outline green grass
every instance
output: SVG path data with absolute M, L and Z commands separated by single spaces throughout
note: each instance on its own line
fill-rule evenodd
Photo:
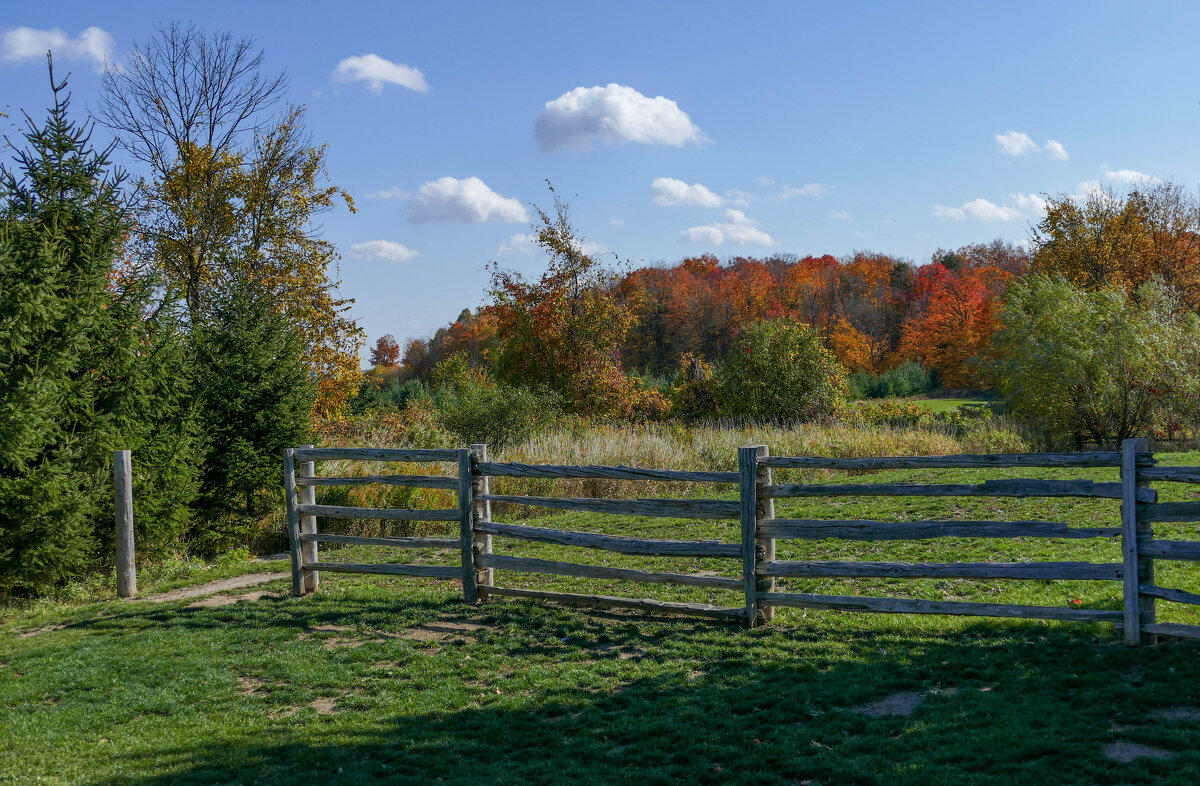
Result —
M 1200 719 L 1156 717 L 1159 710 L 1200 707 L 1194 641 L 1129 649 L 1108 625 L 781 610 L 772 626 L 752 631 L 726 624 L 635 614 L 586 612 L 502 599 L 467 608 L 455 582 L 324 574 L 320 592 L 303 598 L 271 597 L 217 607 L 117 603 L 59 604 L 6 612 L 0 639 L 0 783 L 360 783 L 371 780 L 509 783 L 784 783 L 989 784 L 1196 783 L 1200 778 Z M 780 541 L 780 558 L 922 561 L 1121 560 L 1115 540 L 945 539 L 917 542 Z M 1089 526 L 1117 524 L 1115 501 L 853 498 L 780 502 L 778 515 L 896 520 L 923 518 L 1036 518 Z M 1110 582 L 819 579 L 784 581 L 786 590 L 819 592 L 1120 608 L 1120 587 Z M 537 525 L 649 537 L 738 539 L 735 522 L 688 522 L 572 514 L 538 518 Z M 737 565 L 719 560 L 642 558 L 495 538 L 496 553 L 655 569 L 736 575 Z M 739 593 L 497 572 L 497 584 L 738 605 Z M 1015 474 L 1010 469 L 873 473 L 870 481 L 973 481 Z M 456 554 L 430 550 L 404 556 L 378 548 L 356 547 L 324 553 L 338 560 L 456 562 Z M 1102 746 L 1117 741 L 1142 743 L 1177 753 L 1170 762 L 1144 758 L 1123 765 L 1102 755 Z M 924 699 L 910 715 L 870 717 L 856 708 L 907 691 Z M 1200 592 L 1200 566 L 1159 561 L 1158 583 Z M 1114 470 L 1047 470 L 1019 474 L 1115 480 Z M 1160 620 L 1200 623 L 1192 608 L 1159 602 Z M 847 473 L 778 473 L 782 480 L 845 482 Z M 1196 499 L 1195 487 L 1158 484 L 1165 500 Z M 1162 535 L 1196 539 L 1200 527 L 1163 524 Z M 1195 453 L 1172 455 L 1167 463 L 1200 465 Z M 640 487 L 630 483 L 617 489 L 631 497 Z M 471 629 L 444 627 L 465 620 Z
M 912 403 L 937 413 L 952 412 L 965 405 L 976 405 L 994 403 L 984 399 L 954 398 L 917 398 L 903 400 L 909 403 Z

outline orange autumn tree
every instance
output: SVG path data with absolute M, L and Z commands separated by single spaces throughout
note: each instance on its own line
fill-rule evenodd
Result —
M 971 362 L 986 353 L 998 328 L 998 298 L 1010 276 L 1006 272 L 990 268 L 979 270 L 965 269 L 954 275 L 937 263 L 933 263 L 920 279 L 920 286 L 927 288 L 927 303 L 904 323 L 898 354 L 902 357 L 921 360 L 927 368 L 938 371 L 941 386 L 949 388 L 968 387 L 979 380 Z
M 662 408 L 661 400 L 650 402 L 657 394 L 642 390 L 637 382 L 626 375 L 620 365 L 619 346 L 633 322 L 633 314 L 613 290 L 618 277 L 582 250 L 582 239 L 568 219 L 569 205 L 554 194 L 554 217 L 535 207 L 540 223 L 536 242 L 549 256 L 548 268 L 537 281 L 528 281 L 518 272 L 494 269 L 490 291 L 495 303 L 496 328 L 500 343 L 496 366 L 499 377 L 510 384 L 531 387 L 544 387 L 561 394 L 568 407 L 580 414 L 621 417 L 634 415 L 648 407 Z
M 838 318 L 829 333 L 827 343 L 837 360 L 850 372 L 873 372 L 874 368 L 871 343 L 867 336 L 857 329 L 844 318 Z

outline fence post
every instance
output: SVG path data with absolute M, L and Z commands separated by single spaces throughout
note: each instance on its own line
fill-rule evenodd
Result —
M 755 532 L 756 552 L 761 555 L 761 562 L 773 562 L 775 558 L 775 538 L 758 537 L 758 525 L 761 521 L 774 518 L 774 501 L 768 494 L 768 488 L 772 483 L 772 472 L 769 466 L 758 463 L 756 470 L 756 521 Z M 776 578 L 771 577 L 756 580 L 757 592 L 774 592 L 776 588 Z M 775 614 L 775 606 L 759 604 L 759 611 L 766 622 L 773 621 Z M 769 448 L 765 446 L 757 446 L 757 457 L 759 461 L 769 456 Z
M 756 627 L 759 623 L 759 612 L 757 598 L 756 557 L 756 546 L 755 541 L 757 509 L 757 468 L 758 446 L 738 448 L 739 492 L 742 554 L 743 558 L 743 577 L 745 588 L 746 619 L 748 627 Z
M 470 449 L 459 449 L 458 456 L 460 542 L 461 552 L 463 592 L 466 603 L 475 603 L 478 599 L 478 587 L 473 549 L 474 543 L 473 518 L 474 510 L 473 478 L 472 473 L 472 453 Z
M 1138 533 L 1141 528 L 1138 518 L 1136 493 L 1138 486 L 1137 473 L 1137 453 L 1147 451 L 1148 444 L 1146 439 L 1125 439 L 1122 444 L 1121 480 L 1122 484 L 1122 535 L 1124 614 L 1123 635 L 1126 643 L 1135 645 L 1141 643 L 1143 600 L 1140 594 L 1140 584 L 1142 580 L 1153 581 L 1153 560 L 1140 560 L 1138 549 Z M 1153 622 L 1154 598 L 1143 599 L 1148 602 L 1150 618 Z M 1141 574 L 1147 565 L 1150 574 L 1147 578 Z
M 114 456 L 115 515 L 116 527 L 116 572 L 118 596 L 124 598 L 134 597 L 137 593 L 137 582 L 136 578 L 131 454 L 130 450 L 115 450 Z
M 297 491 L 295 467 L 294 448 L 285 448 L 283 462 L 285 500 L 290 547 L 290 552 L 292 571 L 292 593 L 296 596 L 304 595 L 303 562 L 300 534 L 300 520 L 297 503 Z
M 319 560 L 318 543 L 314 541 L 301 541 L 302 565 L 316 564 Z M 316 591 L 319 585 L 319 571 L 304 569 L 303 574 L 304 589 L 306 593 Z M 309 514 L 303 514 L 300 518 L 300 530 L 302 534 L 317 534 L 317 516 Z M 311 485 L 300 485 L 299 490 L 300 505 L 316 505 L 315 487 Z M 300 462 L 299 473 L 301 478 L 315 478 L 315 462 L 311 461 Z M 302 449 L 313 449 L 313 444 L 299 446 Z
M 478 464 L 487 461 L 487 444 L 473 444 L 469 446 L 474 458 L 473 467 L 473 523 L 492 520 L 490 502 L 480 498 L 488 496 L 490 490 L 489 478 L 478 471 Z M 490 534 L 473 532 L 473 548 L 477 554 L 492 555 L 492 538 Z M 477 571 L 477 585 L 481 587 L 492 587 L 494 582 L 493 568 L 485 568 Z M 486 589 L 480 595 L 486 598 Z

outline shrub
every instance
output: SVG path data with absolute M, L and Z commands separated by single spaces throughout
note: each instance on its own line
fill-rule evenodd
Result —
M 855 399 L 900 397 L 916 395 L 929 392 L 933 387 L 933 381 L 930 374 L 921 364 L 911 361 L 906 361 L 894 369 L 889 370 L 878 376 L 863 372 L 853 374 L 848 381 L 849 397 Z
M 692 421 L 715 420 L 719 415 L 719 392 L 712 366 L 699 357 L 691 353 L 687 353 L 680 359 L 680 366 L 669 392 L 672 415 L 683 420 Z
M 741 331 L 717 376 L 722 414 L 759 420 L 808 421 L 833 412 L 846 393 L 845 370 L 823 343 L 813 327 L 790 317 L 780 317 L 751 323 Z

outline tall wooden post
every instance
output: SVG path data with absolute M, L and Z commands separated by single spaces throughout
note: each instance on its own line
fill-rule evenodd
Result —
M 758 523 L 775 517 L 773 500 L 768 494 L 768 489 L 772 482 L 771 468 L 758 462 L 756 472 L 756 525 L 755 534 L 756 550 L 763 562 L 769 563 L 775 560 L 776 539 L 758 536 Z M 758 593 L 776 591 L 776 581 L 774 577 L 758 579 L 756 583 Z M 760 612 L 764 620 L 768 622 L 774 620 L 775 606 L 760 604 Z M 757 460 L 760 462 L 769 455 L 769 448 L 765 446 L 757 446 Z
M 743 578 L 745 589 L 746 622 L 750 628 L 759 625 L 759 615 L 757 599 L 756 562 L 756 546 L 755 542 L 757 509 L 757 459 L 759 447 L 740 447 L 738 453 L 741 541 L 743 561 Z
M 459 449 L 458 454 L 458 479 L 460 538 L 463 590 L 465 602 L 474 604 L 478 599 L 478 587 L 474 556 L 474 534 L 473 527 L 474 501 L 472 467 L 472 454 L 470 449 Z
M 473 457 L 473 523 L 492 520 L 490 502 L 483 498 L 490 493 L 489 478 L 478 472 L 478 464 L 487 461 L 487 444 L 473 444 L 469 446 Z M 475 554 L 492 555 L 492 535 L 473 532 L 473 546 Z M 494 586 L 494 574 L 491 567 L 477 570 L 477 583 L 480 588 Z M 486 598 L 486 590 L 481 590 L 480 596 Z
M 131 452 L 127 450 L 115 450 L 114 456 L 115 515 L 116 527 L 116 571 L 118 596 L 124 598 L 134 597 L 137 593 L 137 582 L 136 577 Z
M 301 549 L 302 561 L 303 565 L 316 564 L 319 560 L 318 545 L 317 541 L 302 541 Z M 316 591 L 319 585 L 319 571 L 306 569 L 303 571 L 304 589 L 305 593 Z M 300 519 L 300 529 L 302 534 L 317 534 L 317 516 L 309 514 L 303 514 Z M 316 505 L 315 486 L 305 484 L 299 487 L 300 505 Z M 315 462 L 311 461 L 300 462 L 300 478 L 315 478 Z M 312 444 L 299 446 L 303 449 L 313 449 Z
M 1137 454 L 1148 450 L 1147 439 L 1126 439 L 1122 444 L 1121 480 L 1122 484 L 1122 538 L 1124 606 L 1123 635 L 1126 643 L 1135 645 L 1141 642 L 1141 626 L 1143 622 L 1153 622 L 1154 610 L 1154 599 L 1150 597 L 1143 599 L 1149 603 L 1149 620 L 1143 619 L 1144 604 L 1139 587 L 1143 581 L 1153 583 L 1153 560 L 1139 559 L 1138 534 L 1143 528 L 1138 519 L 1136 494 L 1138 486 L 1137 471 Z M 1147 532 L 1150 525 L 1144 525 Z
M 300 519 L 297 502 L 297 491 L 295 465 L 295 449 L 287 447 L 284 451 L 283 466 L 285 499 L 292 571 L 292 593 L 297 596 L 304 595 L 303 562 L 300 534 Z

